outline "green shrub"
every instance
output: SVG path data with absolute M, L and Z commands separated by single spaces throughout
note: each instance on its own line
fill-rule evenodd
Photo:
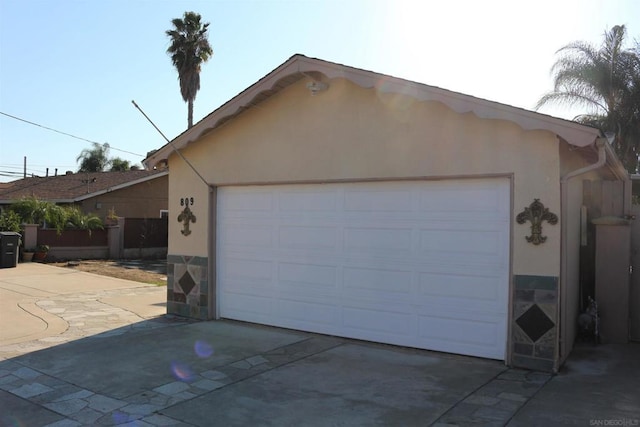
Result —
M 16 212 L 9 210 L 4 210 L 0 215 L 0 231 L 5 231 L 20 232 L 21 228 L 21 224 L 22 222 L 20 216 Z
M 7 216 L 11 215 L 11 221 L 17 221 L 19 231 L 21 223 L 37 224 L 42 227 L 52 228 L 56 229 L 59 235 L 65 229 L 80 229 L 84 230 L 103 229 L 103 224 L 99 217 L 93 214 L 84 214 L 77 206 L 61 206 L 50 202 L 38 200 L 36 197 L 26 197 L 11 204 L 7 210 Z M 8 217 L 5 221 L 9 221 Z

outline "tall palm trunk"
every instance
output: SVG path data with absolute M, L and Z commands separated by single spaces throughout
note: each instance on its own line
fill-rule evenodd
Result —
M 209 23 L 201 23 L 201 16 L 194 12 L 185 12 L 182 20 L 178 18 L 171 20 L 174 28 L 165 32 L 172 42 L 166 52 L 171 55 L 171 59 L 178 72 L 178 76 L 182 98 L 188 105 L 188 129 L 193 126 L 193 103 L 200 88 L 200 77 L 201 65 L 209 59 L 213 52 L 207 38 L 207 34 Z

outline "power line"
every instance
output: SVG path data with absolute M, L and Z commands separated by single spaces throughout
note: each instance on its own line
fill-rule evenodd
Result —
M 10 164 L 0 164 L 0 168 L 18 169 L 18 170 L 22 171 L 24 167 L 24 164 L 12 164 L 8 163 Z M 44 168 L 50 167 L 50 165 L 48 164 L 34 164 L 30 163 L 27 165 L 31 168 L 37 167 Z M 69 168 L 73 168 L 76 166 L 74 165 L 57 165 L 59 169 Z
M 102 143 L 73 135 L 68 133 L 57 130 L 46 126 L 23 119 L 0 111 L 0 114 L 14 119 L 20 121 L 48 130 L 64 135 L 77 139 L 91 143 L 102 145 Z M 109 148 L 117 151 L 141 157 L 146 157 L 140 154 L 116 148 L 110 145 L 109 144 Z

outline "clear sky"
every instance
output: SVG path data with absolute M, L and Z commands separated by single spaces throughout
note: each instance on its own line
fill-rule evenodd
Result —
M 640 38 L 640 0 L 540 0 L 532 1 L 496 0 L 388 1 L 362 0 L 289 1 L 67 0 L 0 0 L 0 112 L 86 139 L 111 145 L 111 154 L 140 165 L 147 152 L 166 143 L 130 102 L 134 100 L 171 140 L 187 128 L 187 108 L 180 95 L 177 74 L 166 52 L 169 43 L 164 31 L 172 27 L 170 21 L 190 10 L 201 14 L 205 22 L 211 22 L 209 39 L 215 54 L 201 72 L 201 88 L 194 104 L 194 122 L 199 120 L 297 53 L 411 80 L 531 110 L 540 96 L 551 88 L 550 70 L 557 49 L 573 41 L 581 40 L 599 44 L 605 30 L 617 24 L 627 24 L 629 41 Z M 61 173 L 78 168 L 77 155 L 92 144 L 0 115 L 0 182 L 20 178 L 25 155 L 29 174 Z M 576 112 L 560 109 L 546 109 L 541 112 L 571 119 Z

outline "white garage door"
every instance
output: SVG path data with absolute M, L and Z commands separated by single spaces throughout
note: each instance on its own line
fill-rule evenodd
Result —
M 217 278 L 220 317 L 352 338 L 497 359 L 505 358 L 508 302 L 510 182 L 506 179 L 386 182 L 334 184 L 224 187 L 218 189 L 217 236 Z

